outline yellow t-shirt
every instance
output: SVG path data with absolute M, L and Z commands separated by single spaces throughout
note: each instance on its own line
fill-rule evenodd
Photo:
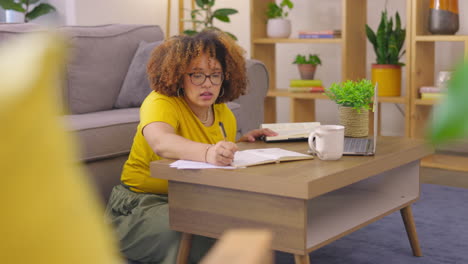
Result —
M 160 160 L 160 156 L 156 155 L 148 144 L 143 135 L 142 130 L 145 126 L 153 122 L 164 122 L 172 126 L 175 130 L 176 134 L 193 141 L 210 144 L 215 144 L 223 139 L 219 125 L 219 122 L 223 122 L 226 132 L 228 140 L 234 142 L 237 128 L 236 120 L 233 114 L 226 104 L 215 104 L 213 108 L 214 112 L 214 121 L 212 126 L 208 127 L 204 126 L 191 110 L 183 98 L 175 97 L 169 97 L 152 91 L 143 102 L 140 109 L 140 122 L 138 126 L 129 157 L 124 166 L 121 178 L 122 183 L 130 187 L 133 191 L 150 193 L 167 194 L 168 184 L 167 180 L 159 179 L 150 176 L 149 165 L 151 161 Z

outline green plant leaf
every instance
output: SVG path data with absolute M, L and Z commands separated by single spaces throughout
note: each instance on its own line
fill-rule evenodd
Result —
M 41 0 L 22 0 L 19 2 L 26 4 L 30 3 L 28 4 L 30 5 L 35 4 L 36 3 L 40 1 Z
M 387 38 L 387 33 L 386 28 L 387 30 L 386 12 L 382 12 L 382 15 L 380 23 L 377 32 L 377 37 L 376 42 L 377 40 L 377 53 L 376 51 L 377 59 L 377 63 L 380 64 L 386 64 L 387 52 L 388 45 Z
M 238 40 L 236 36 L 229 32 L 224 31 L 224 33 L 225 33 L 235 40 L 237 41 Z
M 205 0 L 196 0 L 195 2 L 198 7 L 203 8 L 207 1 Z
M 196 9 L 192 10 L 191 9 L 190 15 L 192 19 L 196 19 L 196 17 L 197 15 L 202 16 L 201 11 L 202 10 Z
M 398 58 L 399 54 L 398 53 L 399 51 L 397 47 L 396 38 L 394 34 L 392 34 L 389 39 L 388 42 L 388 56 L 387 60 L 389 64 L 397 64 L 398 62 Z
M 294 5 L 291 0 L 283 0 L 280 5 L 281 7 L 285 7 L 286 6 L 290 9 L 292 9 Z
M 214 6 L 215 2 L 215 0 L 204 0 L 206 1 L 208 6 L 210 7 Z
M 4 9 L 5 10 L 12 10 L 23 13 L 26 11 L 22 6 L 22 4 L 14 2 L 14 0 L 0 0 L 0 7 Z
M 468 105 L 466 102 L 466 98 L 468 98 L 468 89 L 466 89 L 468 85 L 468 60 L 457 66 L 448 85 L 447 94 L 443 101 L 434 108 L 433 119 L 429 127 L 428 136 L 429 141 L 434 145 L 438 145 L 448 141 L 466 138 L 468 135 L 468 121 L 466 117 L 468 110 Z
M 183 33 L 184 34 L 186 35 L 191 36 L 195 35 L 199 33 L 198 31 L 194 30 L 186 29 L 188 30 L 184 30 Z
M 223 22 L 230 22 L 230 20 L 228 16 L 218 15 L 214 15 L 213 17 Z
M 26 14 L 26 19 L 29 20 L 27 21 L 32 20 L 40 16 L 47 14 L 56 10 L 52 5 L 44 3 L 37 5 L 32 11 Z
M 282 17 L 282 10 L 278 5 L 273 2 L 270 2 L 267 7 L 267 11 L 266 12 L 267 18 L 271 19 L 274 18 L 278 18 Z
M 222 9 L 218 9 L 213 12 L 213 15 L 216 16 L 216 15 L 227 16 L 238 13 L 239 12 L 235 9 L 227 8 L 220 8 Z
M 401 20 L 400 16 L 398 12 L 396 12 L 395 19 L 388 17 L 387 11 L 385 9 L 381 14 L 381 18 L 376 33 L 366 24 L 366 33 L 367 37 L 372 44 L 376 55 L 377 64 L 388 64 L 405 65 L 402 63 L 398 61 L 403 55 L 406 52 L 402 50 L 406 36 L 406 30 L 401 28 Z
M 325 90 L 325 94 L 339 105 L 351 107 L 356 109 L 359 113 L 361 109 L 365 109 L 370 110 L 374 93 L 374 88 L 370 80 L 363 79 L 359 81 L 348 81 L 340 83 L 333 83 L 330 87 Z

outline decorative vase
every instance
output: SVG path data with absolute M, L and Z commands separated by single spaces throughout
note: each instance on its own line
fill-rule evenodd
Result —
M 276 19 L 268 19 L 267 26 L 267 36 L 271 38 L 287 38 L 290 36 L 291 32 L 291 24 L 290 20 L 286 19 L 278 18 L 274 18 Z
M 387 97 L 396 97 L 400 96 L 401 92 L 401 66 L 392 64 L 372 64 L 371 75 L 372 75 L 371 79 L 373 84 L 378 83 L 378 96 Z
M 368 125 L 369 127 L 369 114 L 367 109 L 361 109 L 359 112 L 351 107 L 339 106 L 339 124 L 345 127 L 344 133 L 345 137 L 367 137 L 369 130 Z
M 306 80 L 313 80 L 314 78 L 315 73 L 316 69 L 317 66 L 312 64 L 298 64 L 298 68 L 300 75 L 301 79 Z
M 459 17 L 458 0 L 430 0 L 429 19 L 429 32 L 436 34 L 448 35 L 455 34 L 459 29 Z
M 24 23 L 24 13 L 19 12 L 11 10 L 6 10 L 5 13 L 5 19 L 7 23 Z

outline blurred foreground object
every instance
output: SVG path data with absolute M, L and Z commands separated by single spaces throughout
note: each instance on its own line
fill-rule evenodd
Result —
M 468 137 L 468 119 L 467 115 L 468 111 L 468 105 L 467 101 L 468 95 L 468 61 L 463 62 L 465 63 L 458 65 L 448 84 L 447 95 L 440 104 L 435 107 L 433 114 L 433 121 L 431 124 L 429 132 L 429 139 L 432 144 L 437 145 L 453 140 L 463 139 Z
M 223 234 L 220 239 L 200 263 L 203 264 L 217 264 L 221 263 L 226 264 L 273 264 L 273 255 L 271 247 L 272 237 L 272 233 L 266 230 L 242 229 L 233 229 L 235 230 L 230 230 Z
M 65 45 L 63 40 L 54 34 L 28 34 L 12 40 L 0 46 L 0 122 L 2 126 L 0 133 L 0 166 L 4 187 L 0 195 L 4 208 L 0 222 L 0 233 L 2 237 L 0 244 L 0 258 L 2 263 L 120 263 L 120 257 L 109 228 L 105 223 L 95 195 L 91 190 L 73 152 L 74 147 L 70 135 L 66 133 L 59 117 L 58 92 L 59 77 L 62 72 L 65 61 Z

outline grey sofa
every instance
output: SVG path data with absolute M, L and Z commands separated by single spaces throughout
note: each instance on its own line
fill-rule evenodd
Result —
M 115 103 L 119 96 L 130 65 L 141 41 L 154 42 L 165 38 L 159 26 L 149 25 L 116 25 L 91 26 L 87 27 L 77 26 L 62 27 L 58 30 L 65 35 L 70 44 L 70 57 L 67 65 L 63 88 L 60 92 L 67 113 L 64 117 L 69 129 L 76 134 L 80 147 L 79 160 L 85 164 L 88 171 L 96 185 L 99 193 L 105 202 L 108 198 L 112 187 L 119 183 L 121 168 L 128 156 L 139 119 L 139 107 L 116 108 Z M 234 102 L 228 104 L 235 114 L 238 121 L 238 137 L 251 129 L 258 128 L 263 120 L 263 110 L 264 100 L 268 87 L 268 74 L 263 64 L 253 60 L 247 60 L 247 69 L 249 81 L 246 95 L 242 96 Z M 0 24 L 0 43 L 13 36 L 27 32 L 44 30 L 39 26 L 31 24 Z

